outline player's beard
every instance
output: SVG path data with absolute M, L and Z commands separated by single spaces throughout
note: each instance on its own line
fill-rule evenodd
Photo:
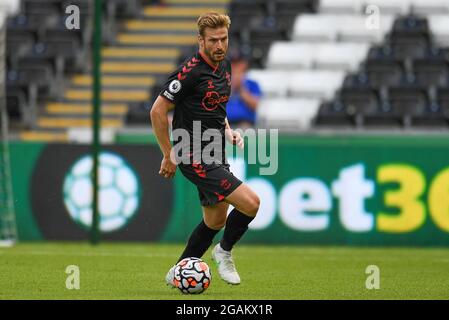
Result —
M 224 59 L 226 55 L 227 50 L 216 51 L 214 52 L 207 50 L 205 50 L 205 52 L 208 57 L 211 61 L 212 62 L 217 64 L 223 60 L 225 60 Z M 221 55 L 217 54 L 220 53 L 221 53 Z

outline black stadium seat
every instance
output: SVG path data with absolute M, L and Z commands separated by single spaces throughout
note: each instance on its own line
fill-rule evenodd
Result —
M 230 12 L 232 16 L 262 16 L 266 15 L 267 11 L 267 1 L 263 0 L 237 0 L 231 2 L 230 7 Z
M 72 39 L 60 39 L 56 41 L 50 39 L 46 41 L 36 44 L 32 53 L 32 56 L 37 58 L 52 59 L 54 63 L 56 73 L 61 72 L 65 72 L 65 70 L 74 71 L 81 71 L 81 70 L 77 63 L 77 58 L 80 54 L 80 48 L 76 41 Z M 62 77 L 62 74 L 58 75 Z
M 395 57 L 398 58 L 403 59 L 419 57 L 423 57 L 429 49 L 431 45 L 429 36 L 425 34 L 411 34 L 407 32 L 397 32 L 392 34 L 390 40 L 390 44 L 394 51 Z
M 382 86 L 390 86 L 399 85 L 403 78 L 405 72 L 402 63 L 396 60 L 384 60 L 368 59 L 365 64 L 365 70 L 369 78 L 370 82 L 373 87 L 378 88 Z
M 23 114 L 27 100 L 27 96 L 24 90 L 19 88 L 20 87 L 7 86 L 6 95 L 6 104 L 7 108 L 8 116 L 14 120 L 22 120 Z
M 276 3 L 276 10 L 277 14 L 282 15 L 286 15 L 297 12 L 315 12 L 318 4 L 318 0 L 277 0 Z
M 379 95 L 377 91 L 373 89 L 369 88 L 343 88 L 340 93 L 339 96 L 340 101 L 344 104 L 349 113 L 354 114 L 358 114 L 362 115 L 366 113 L 369 113 L 378 108 L 379 102 Z
M 314 124 L 318 126 L 327 127 L 351 127 L 355 125 L 355 109 L 348 109 L 342 102 L 338 101 L 324 103 L 320 106 L 317 117 L 314 120 Z
M 65 13 L 65 9 L 69 6 L 71 5 L 75 5 L 79 8 L 81 17 L 82 16 L 88 16 L 93 14 L 94 13 L 90 11 L 94 10 L 92 5 L 92 9 L 89 3 L 89 0 L 64 0 L 66 1 L 62 1 L 62 5 L 63 13 Z
M 446 113 L 448 113 L 449 111 L 449 88 L 445 87 L 447 88 L 442 88 L 438 90 L 438 95 L 437 99 L 440 106 L 444 111 Z
M 388 98 L 391 105 L 395 111 L 401 113 L 405 114 L 420 113 L 425 109 L 428 104 L 428 99 L 427 92 L 426 88 L 415 88 L 399 87 L 394 88 L 389 88 L 388 93 Z
M 448 85 L 449 75 L 449 65 L 448 61 L 431 59 L 422 59 L 413 61 L 413 67 L 414 73 L 416 77 L 417 82 L 421 85 L 430 85 L 439 87 L 443 87 Z
M 7 38 L 7 42 L 6 46 L 7 56 L 9 61 L 12 59 L 23 56 L 30 52 L 31 51 L 34 44 L 34 38 L 32 35 L 28 35 L 11 37 L 8 32 Z
M 20 63 L 20 67 L 9 70 L 7 74 L 7 84 L 13 86 L 19 87 L 27 91 L 27 94 L 30 94 L 30 91 L 36 90 L 35 93 L 40 98 L 54 94 L 53 93 L 54 75 L 53 75 L 51 66 L 48 62 L 42 61 L 26 61 Z
M 415 127 L 424 127 L 428 128 L 441 127 L 446 127 L 449 122 L 449 110 L 444 110 L 439 103 L 435 102 L 436 103 L 429 104 L 427 107 L 412 114 L 412 125 Z
M 22 7 L 23 5 L 23 12 L 28 15 L 29 14 L 46 14 L 51 15 L 58 14 L 62 11 L 60 5 L 61 1 L 59 0 L 23 0 Z

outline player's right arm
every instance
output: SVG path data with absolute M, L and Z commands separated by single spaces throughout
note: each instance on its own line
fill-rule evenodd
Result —
M 158 97 L 154 103 L 150 113 L 151 120 L 153 129 L 159 144 L 161 150 L 163 154 L 163 158 L 160 169 L 159 174 L 167 178 L 171 178 L 175 175 L 176 169 L 176 164 L 171 161 L 170 157 L 172 146 L 170 142 L 169 134 L 168 113 L 170 110 L 174 108 L 174 104 L 167 99 L 163 98 L 162 96 L 158 96 Z
M 170 142 L 168 120 L 167 113 L 182 101 L 185 97 L 191 93 L 195 85 L 195 77 L 191 71 L 196 67 L 199 60 L 192 58 L 193 59 L 180 66 L 171 74 L 164 85 L 160 94 L 154 103 L 150 113 L 153 128 L 163 155 L 163 159 L 161 163 L 159 174 L 167 178 L 171 178 L 175 175 L 176 169 L 176 164 L 171 159 L 171 154 L 172 146 Z

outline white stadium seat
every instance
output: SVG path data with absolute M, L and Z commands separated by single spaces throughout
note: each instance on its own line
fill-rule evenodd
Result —
M 339 16 L 332 15 L 328 15 L 304 14 L 297 17 L 293 29 L 293 33 L 292 37 L 294 41 L 305 41 L 309 42 L 318 41 L 332 41 L 336 39 L 337 33 L 335 25 L 335 19 Z
M 248 72 L 247 76 L 248 78 L 258 82 L 263 94 L 263 97 L 269 98 L 270 97 L 281 97 L 286 96 L 287 92 L 287 85 L 289 81 L 289 73 L 285 71 L 259 70 L 253 69 Z
M 311 125 L 313 119 L 317 113 L 321 102 L 317 99 L 263 99 L 261 102 L 257 112 L 257 121 L 258 125 L 269 128 L 274 128 L 298 130 L 307 130 Z
M 330 71 L 308 70 L 294 72 L 291 77 L 288 86 L 288 90 L 291 96 L 295 97 L 321 99 L 329 99 L 333 97 L 336 91 L 342 84 L 345 74 L 343 71 Z
M 449 14 L 449 1 L 447 0 L 409 0 L 411 3 L 411 9 L 413 13 L 420 14 Z
M 443 15 L 429 15 L 428 17 L 429 27 L 434 37 L 434 41 L 440 46 L 449 46 L 449 15 L 445 14 L 447 15 L 441 14 Z
M 380 10 L 380 14 L 392 14 L 396 15 L 401 14 L 406 14 L 412 12 L 418 14 L 426 14 L 449 13 L 449 1 L 445 0 L 320 0 L 319 12 L 323 14 L 367 14 L 366 9 L 368 6 L 373 5 L 377 6 Z
M 309 69 L 313 68 L 339 70 L 353 70 L 357 68 L 359 64 L 367 55 L 369 48 L 369 44 L 365 43 L 347 43 L 341 42 L 319 43 L 310 43 L 300 44 L 292 42 L 279 42 L 272 45 L 268 54 L 267 67 L 270 69 L 284 70 L 299 69 Z
M 383 41 L 385 34 L 391 30 L 394 22 L 394 17 L 390 15 L 381 14 L 378 21 L 379 25 L 372 25 L 378 22 L 370 19 L 365 16 L 343 16 L 340 20 L 336 22 L 337 28 L 336 26 L 339 41 L 356 42 L 365 42 L 378 43 Z
M 267 62 L 267 67 L 272 68 L 290 70 L 293 68 L 310 68 L 313 55 L 315 54 L 314 47 L 309 44 L 303 44 L 291 42 L 276 42 L 271 45 L 269 50 Z
M 362 1 L 358 0 L 320 0 L 319 5 L 319 12 L 325 14 L 323 13 L 338 14 L 359 14 L 361 11 Z
M 15 15 L 19 12 L 20 6 L 20 0 L 0 0 L 0 13 L 6 13 L 6 15 Z
M 343 14 L 339 15 L 321 14 L 306 14 L 298 16 L 295 21 L 292 37 L 293 41 L 302 42 L 330 42 L 334 41 L 363 42 L 379 42 L 383 41 L 385 35 L 392 27 L 394 20 L 394 16 L 384 14 L 380 16 L 379 22 L 379 26 L 373 28 L 370 20 L 366 16 L 360 15 L 351 15 Z
M 341 70 L 352 71 L 357 69 L 361 61 L 365 59 L 368 53 L 370 45 L 369 44 L 353 43 L 330 43 L 328 44 L 323 44 L 317 47 L 314 63 L 315 68 L 329 70 Z
M 362 6 L 362 14 L 370 14 L 370 12 L 367 12 L 370 5 L 378 6 L 381 15 L 401 15 L 406 14 L 410 12 L 410 0 L 364 0 Z

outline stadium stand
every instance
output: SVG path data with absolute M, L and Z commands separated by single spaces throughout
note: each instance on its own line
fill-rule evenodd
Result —
M 196 49 L 196 19 L 200 13 L 211 10 L 229 13 L 231 17 L 230 50 L 240 50 L 251 59 L 249 77 L 261 85 L 263 96 L 257 117 L 257 125 L 296 131 L 324 128 L 403 128 L 416 127 L 447 128 L 449 123 L 448 95 L 449 75 L 449 2 L 445 0 L 235 0 L 166 0 L 164 6 L 153 6 L 146 0 L 104 0 L 102 126 L 111 129 L 147 125 L 149 110 L 167 74 Z M 15 15 L 7 19 L 7 102 L 10 116 L 23 125 L 22 139 L 65 141 L 76 139 L 80 129 L 90 127 L 91 82 L 89 57 L 92 28 L 92 9 L 88 0 L 16 0 Z M 79 6 L 81 14 L 81 27 L 78 31 L 65 29 L 66 7 L 71 4 Z M 380 13 L 378 26 L 367 25 L 371 14 Z
M 16 15 L 8 19 L 7 45 L 8 49 L 7 68 L 8 110 L 16 110 L 15 105 L 22 106 L 20 112 L 15 112 L 16 117 L 23 125 L 20 137 L 25 140 L 68 141 L 83 140 L 90 126 L 91 96 L 90 58 L 92 27 L 92 2 L 88 0 L 22 0 Z M 102 126 L 107 129 L 116 129 L 135 124 L 148 125 L 148 114 L 153 88 L 159 78 L 163 77 L 174 68 L 181 52 L 196 43 L 196 20 L 199 14 L 211 10 L 225 12 L 227 0 L 211 1 L 196 1 L 168 0 L 165 6 L 150 6 L 147 0 L 104 0 L 103 16 L 102 81 Z M 77 5 L 80 9 L 81 28 L 69 30 L 65 25 L 67 17 L 66 8 L 70 5 Z
M 445 104 L 444 94 L 448 86 L 448 75 L 447 36 L 449 32 L 447 25 L 449 4 L 444 1 L 401 1 L 389 7 L 389 11 L 401 13 L 394 21 L 393 25 L 381 43 L 372 44 L 366 58 L 357 70 L 348 74 L 333 100 L 324 102 L 321 106 L 314 123 L 318 127 L 331 127 L 398 128 L 411 128 L 416 129 L 421 127 L 439 129 L 448 127 L 449 111 Z M 337 11 L 342 12 L 344 5 L 355 14 L 359 13 L 356 6 L 351 6 L 355 1 L 341 1 Z M 326 7 L 326 12 L 336 7 L 335 3 Z M 435 28 L 436 21 L 442 23 Z M 381 5 L 383 1 L 373 1 Z M 324 0 L 323 5 L 329 4 Z M 433 14 L 438 11 L 438 15 Z
M 423 1 L 417 0 L 390 1 L 386 0 L 322 0 L 315 3 L 311 1 L 300 1 L 304 8 L 314 8 L 314 10 L 295 11 L 295 17 L 287 39 L 276 38 L 270 46 L 262 68 L 258 64 L 249 72 L 249 76 L 260 83 L 264 93 L 262 105 L 258 112 L 258 125 L 298 131 L 313 128 L 405 128 L 414 127 L 447 128 L 448 123 L 446 94 L 448 85 L 448 66 L 449 2 L 442 0 Z M 377 26 L 369 25 L 373 20 L 371 14 L 380 14 Z M 292 121 L 293 115 L 312 122 Z M 284 112 L 286 104 L 290 112 Z

